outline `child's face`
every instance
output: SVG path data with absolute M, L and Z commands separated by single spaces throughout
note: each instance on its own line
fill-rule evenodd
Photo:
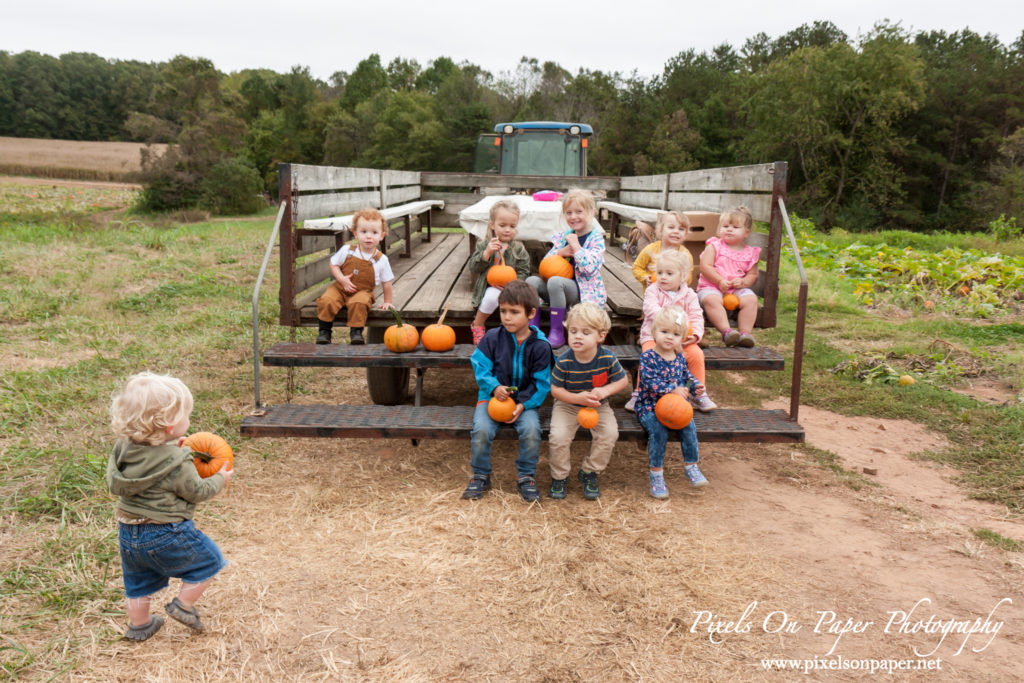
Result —
M 509 332 L 515 335 L 527 328 L 529 324 L 529 320 L 533 313 L 532 309 L 528 313 L 522 305 L 500 303 L 499 306 L 499 312 L 502 325 Z
M 657 269 L 657 283 L 660 288 L 665 291 L 678 291 L 683 283 L 682 270 L 674 264 L 667 264 L 663 265 L 659 265 Z
M 168 435 L 167 442 L 175 441 L 181 437 L 186 435 L 190 426 L 190 416 L 186 415 L 181 421 L 171 426 L 166 428 Z
M 681 347 L 683 336 L 678 325 L 664 324 L 655 325 L 652 334 L 656 347 L 663 352 L 672 352 Z
M 718 235 L 727 245 L 734 246 L 744 244 L 750 233 L 750 229 L 746 227 L 739 221 L 731 217 L 725 217 L 720 223 Z
M 578 234 L 583 234 L 589 231 L 591 227 L 591 215 L 577 202 L 572 202 L 564 207 L 564 213 L 566 222 L 571 229 Z
M 490 222 L 490 227 L 499 241 L 506 244 L 511 242 L 515 237 L 517 233 L 517 227 L 519 216 L 509 211 L 503 210 L 496 211 L 495 219 Z
M 679 223 L 679 222 L 673 215 L 666 218 L 662 228 L 662 242 L 667 245 L 677 247 L 683 243 L 687 233 L 687 229 Z
M 381 221 L 377 220 L 366 220 L 364 219 L 359 221 L 354 230 L 356 239 L 361 248 L 366 252 L 376 248 L 383 236 L 383 227 Z
M 599 330 L 582 323 L 574 323 L 567 324 L 568 344 L 575 354 L 585 354 L 596 349 L 597 345 L 603 342 L 608 332 Z

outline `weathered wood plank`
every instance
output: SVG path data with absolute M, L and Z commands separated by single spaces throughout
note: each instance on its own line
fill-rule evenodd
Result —
M 295 269 L 295 291 L 297 296 L 319 283 L 323 282 L 331 277 L 329 263 L 331 254 L 328 254 L 323 257 L 300 266 Z
M 689 192 L 702 191 L 727 192 L 771 192 L 773 185 L 773 164 L 759 164 L 747 166 L 705 169 L 672 173 L 669 178 L 669 190 Z
M 471 271 L 468 265 L 469 250 L 467 242 L 461 251 L 453 252 L 449 258 L 456 261 L 461 254 L 466 265 L 444 303 L 449 311 L 447 319 L 457 320 L 471 318 L 476 314 L 472 306 L 472 292 L 476 280 L 477 274 Z
M 425 254 L 416 258 L 412 267 L 405 272 L 401 278 L 396 278 L 394 286 L 394 303 L 397 308 L 404 309 L 408 303 L 423 286 L 441 286 L 441 283 L 430 284 L 433 273 L 448 256 L 456 245 L 466 238 L 462 235 L 446 234 L 440 239 L 428 244 L 437 245 Z
M 469 249 L 463 245 L 468 241 L 468 236 L 462 235 L 446 235 L 447 238 L 457 237 L 458 241 L 430 276 L 427 286 L 421 287 L 413 297 L 405 304 L 404 309 L 411 315 L 419 316 L 440 315 L 445 300 L 456 285 L 469 260 L 462 257 Z
M 665 174 L 658 175 L 636 176 L 622 177 L 620 190 L 644 190 L 660 192 L 664 190 L 666 182 L 669 177 Z
M 720 213 L 725 210 L 742 205 L 746 206 L 753 216 L 754 220 L 767 222 L 771 215 L 771 195 L 765 195 L 734 193 L 682 193 L 672 192 L 669 196 L 668 209 L 691 211 L 710 211 Z
M 660 210 L 662 209 L 662 198 L 663 196 L 661 192 L 654 192 L 632 191 L 620 191 L 619 200 L 620 203 L 634 206 Z
M 559 190 L 578 188 L 593 190 L 616 191 L 620 189 L 619 177 L 586 176 L 565 176 L 504 175 L 433 172 L 421 172 L 421 184 L 426 187 L 488 187 L 499 186 L 539 188 Z
M 389 207 L 405 203 L 419 199 L 421 194 L 419 185 L 404 187 L 386 187 L 385 200 Z
M 303 235 L 299 237 L 299 247 L 295 254 L 297 258 L 327 249 L 333 250 L 336 242 L 334 235 Z
M 380 208 L 380 195 L 378 191 L 354 191 L 322 194 L 304 195 L 296 202 L 295 217 L 296 221 L 334 216 L 353 212 L 363 208 Z
M 416 171 L 390 170 L 383 170 L 382 182 L 388 187 L 404 185 L 420 185 L 420 172 Z
M 380 188 L 380 171 L 376 169 L 290 164 L 292 183 L 291 189 L 295 192 L 310 192 L 324 190 L 348 189 L 357 188 Z
M 284 404 L 265 407 L 261 414 L 246 416 L 241 423 L 241 435 L 253 436 L 344 438 L 419 438 L 464 439 L 470 438 L 475 407 L 471 405 L 441 406 L 309 405 Z M 798 423 L 790 421 L 786 412 L 781 410 L 749 410 L 721 409 L 708 413 L 695 413 L 694 420 L 699 440 L 703 442 L 737 441 L 744 442 L 799 442 L 804 440 L 804 430 Z M 614 409 L 620 440 L 645 442 L 648 436 L 633 414 L 622 409 Z M 543 438 L 548 438 L 551 408 L 543 406 L 538 410 Z M 502 425 L 495 438 L 503 440 L 519 438 L 512 425 Z M 575 438 L 585 440 L 590 438 L 590 430 L 580 429 Z

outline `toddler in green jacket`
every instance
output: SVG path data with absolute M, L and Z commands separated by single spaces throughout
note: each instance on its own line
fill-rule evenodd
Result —
M 114 397 L 111 407 L 112 427 L 118 438 L 107 464 L 106 479 L 111 492 L 119 497 L 115 513 L 119 524 L 119 544 L 129 623 L 125 638 L 144 642 L 158 631 L 165 620 L 159 615 L 150 615 L 151 595 L 168 587 L 170 576 L 183 581 L 178 596 L 164 607 L 168 615 L 196 631 L 205 629 L 194 605 L 213 579 L 227 564 L 216 544 L 193 525 L 194 504 L 211 498 L 221 491 L 234 473 L 227 464 L 209 478 L 200 478 L 189 448 L 183 446 L 193 407 L 193 397 L 184 383 L 173 377 L 143 372 L 130 377 L 121 391 Z

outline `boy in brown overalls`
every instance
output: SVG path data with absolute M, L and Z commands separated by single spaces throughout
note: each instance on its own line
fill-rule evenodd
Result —
M 379 211 L 372 209 L 364 209 L 353 214 L 352 231 L 355 237 L 355 244 L 346 244 L 330 258 L 330 271 L 335 280 L 317 300 L 319 331 L 316 344 L 330 344 L 334 318 L 342 307 L 347 307 L 350 332 L 350 343 L 356 345 L 364 344 L 363 328 L 374 299 L 373 291 L 377 282 L 382 285 L 384 299 L 380 308 L 386 310 L 392 307 L 392 282 L 394 278 L 387 257 L 376 248 L 386 234 L 387 225 Z

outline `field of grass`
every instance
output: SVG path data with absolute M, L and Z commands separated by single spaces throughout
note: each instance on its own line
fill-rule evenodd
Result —
M 232 437 L 252 401 L 252 357 L 249 301 L 272 221 L 219 221 L 161 227 L 158 221 L 136 214 L 100 227 L 87 216 L 131 200 L 119 191 L 61 192 L 45 186 L 4 187 L 0 182 L 4 210 L 0 218 L 0 464 L 0 679 L 62 677 L 78 670 L 84 661 L 117 639 L 122 615 L 120 575 L 112 505 L 103 480 L 110 440 L 107 410 L 111 394 L 125 377 L 144 368 L 183 377 L 197 398 L 192 424 Z M 962 471 L 962 484 L 971 495 L 1003 504 L 1015 514 L 1024 511 L 1024 332 L 1018 300 L 1004 294 L 986 316 L 964 315 L 958 293 L 929 292 L 935 309 L 907 308 L 907 301 L 881 293 L 868 305 L 862 302 L 851 279 L 824 267 L 813 267 L 802 402 L 849 414 L 910 419 L 945 434 L 953 446 L 937 457 Z M 792 264 L 784 266 L 779 327 L 759 334 L 759 341 L 791 354 L 797 280 Z M 743 387 L 724 388 L 715 400 L 737 406 L 788 393 L 788 372 L 753 375 Z M 276 323 L 276 277 L 273 264 L 260 297 L 260 332 L 264 346 L 289 337 Z M 972 399 L 953 390 L 969 379 L 996 380 L 1012 388 L 1000 404 Z M 256 440 L 244 444 L 247 459 L 281 464 L 289 457 L 282 443 Z M 264 392 L 280 401 L 286 390 L 284 374 L 265 377 Z M 919 237 L 914 248 L 933 254 L 948 246 L 942 238 Z M 295 390 L 300 396 L 323 383 L 310 374 L 301 376 Z M 807 238 L 839 250 L 850 241 L 813 233 Z M 917 377 L 914 386 L 900 386 L 890 380 L 905 372 Z M 963 246 L 995 247 L 980 238 L 962 237 Z M 1016 242 L 1005 250 L 1018 256 L 1024 249 Z M 440 529 L 451 520 L 438 517 L 431 523 Z M 433 460 L 422 467 L 451 467 Z M 52 632 L 54 623 L 70 625 Z
M 133 182 L 141 166 L 140 152 L 146 145 L 129 142 L 102 142 L 0 137 L 0 174 L 66 179 Z M 153 153 L 161 154 L 167 145 L 157 144 L 151 146 Z

